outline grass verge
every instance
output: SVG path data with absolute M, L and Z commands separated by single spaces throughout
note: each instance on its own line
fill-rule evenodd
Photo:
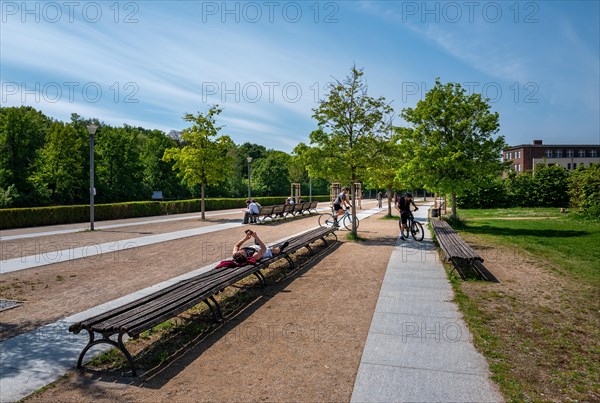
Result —
M 582 220 L 560 213 L 554 219 L 548 220 L 548 211 L 534 209 L 530 215 L 526 209 L 505 210 L 495 213 L 466 210 L 460 211 L 464 226 L 457 229 L 465 240 L 481 252 L 486 260 L 486 266 L 503 281 L 497 284 L 474 281 L 461 282 L 452 277 L 456 300 L 473 334 L 475 344 L 486 357 L 493 375 L 507 401 L 600 401 L 600 280 L 600 248 L 592 246 L 600 244 L 600 222 Z M 498 216 L 510 218 L 499 221 Z

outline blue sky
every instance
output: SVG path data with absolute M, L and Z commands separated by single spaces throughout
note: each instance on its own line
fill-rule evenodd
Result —
M 308 134 L 317 127 L 311 116 L 329 81 L 345 78 L 353 64 L 364 69 L 370 96 L 382 96 L 391 101 L 397 116 L 403 108 L 415 106 L 439 76 L 442 82 L 456 82 L 491 99 L 492 109 L 500 113 L 501 133 L 512 146 L 543 138 L 545 143 L 600 143 L 600 1 L 485 1 L 459 2 L 385 1 L 228 1 L 115 1 L 40 2 L 2 1 L 0 30 L 1 100 L 2 106 L 30 105 L 57 119 L 68 120 L 73 112 L 115 125 L 128 124 L 167 131 L 184 129 L 183 113 L 205 112 L 214 103 L 225 108 L 218 121 L 238 145 L 247 141 L 290 152 L 298 142 L 308 142 Z

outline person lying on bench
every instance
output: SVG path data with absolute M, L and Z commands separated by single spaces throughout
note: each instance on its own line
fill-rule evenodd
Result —
M 240 267 L 252 264 L 256 264 L 260 259 L 264 258 L 266 259 L 272 257 L 281 253 L 284 248 L 288 246 L 289 242 L 283 242 L 280 246 L 268 247 L 262 242 L 256 233 L 250 230 L 245 230 L 246 236 L 236 243 L 233 249 L 232 256 L 233 260 L 226 260 L 222 261 L 216 266 L 213 269 Z M 255 241 L 255 245 L 242 248 L 242 245 L 248 240 L 254 237 Z
M 263 258 L 268 259 L 280 253 L 286 247 L 288 243 L 284 242 L 281 246 L 267 247 L 256 233 L 250 230 L 245 230 L 246 236 L 239 241 L 234 245 L 232 255 L 233 259 L 238 265 L 242 265 L 250 263 L 255 263 Z M 254 237 L 254 245 L 246 247 L 242 247 L 243 243 Z

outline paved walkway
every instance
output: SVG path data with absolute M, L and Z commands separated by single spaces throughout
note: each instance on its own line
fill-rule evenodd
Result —
M 487 362 L 473 345 L 470 333 L 453 299 L 453 292 L 445 271 L 439 259 L 430 235 L 426 228 L 426 236 L 422 243 L 398 240 L 389 262 L 380 293 L 363 353 L 351 401 L 356 402 L 502 402 L 503 398 L 489 378 Z M 421 222 L 426 223 L 427 208 L 422 208 L 415 215 Z
M 0 241 L 16 240 L 30 238 L 82 232 L 89 230 L 89 223 L 76 223 L 46 227 L 24 228 L 9 230 L 2 230 L 0 233 Z M 103 230 L 153 224 L 186 220 L 194 220 L 201 219 L 201 214 L 192 214 L 188 213 L 166 217 L 162 216 L 156 217 L 140 217 L 120 220 L 96 221 L 95 230 Z M 243 216 L 241 208 L 213 211 L 205 213 L 206 218 L 228 215 L 236 215 L 241 220 Z M 329 210 L 327 206 L 327 202 L 322 202 L 317 209 L 318 212 Z M 61 228 L 57 229 L 43 230 L 43 228 Z
M 73 247 L 66 249 L 38 254 L 18 257 L 1 261 L 0 274 L 8 273 L 37 267 L 115 252 L 132 249 L 140 247 L 204 234 L 237 227 L 244 225 L 240 218 L 240 222 L 213 225 L 204 227 L 131 238 L 117 241 L 113 241 L 100 244 L 87 244 L 82 247 Z M 128 226 L 150 224 L 196 218 L 200 216 L 189 216 L 169 219 L 161 219 L 132 223 L 117 224 L 102 226 L 97 229 L 115 228 Z M 66 230 L 50 231 L 36 234 L 43 236 L 77 232 L 81 229 L 64 229 Z M 5 237 L 1 240 L 26 238 L 33 234 L 25 234 Z M 214 213 L 212 216 L 234 214 L 239 214 L 237 210 L 233 212 Z M 326 210 L 325 208 L 321 208 L 316 211 Z
M 21 335 L 11 338 L 0 343 L 0 402 L 12 402 L 23 398 L 38 389 L 54 381 L 67 372 L 74 369 L 79 354 L 88 342 L 87 332 L 83 332 L 77 335 L 67 332 L 70 325 L 91 316 L 96 315 L 135 300 L 151 293 L 167 287 L 176 282 L 189 278 L 207 271 L 214 267 L 219 262 L 215 262 L 193 271 L 109 302 L 76 314 Z M 357 213 L 358 219 L 364 219 L 381 211 L 378 207 Z M 91 359 L 94 354 L 109 349 L 109 345 L 99 345 L 86 355 L 86 360 Z

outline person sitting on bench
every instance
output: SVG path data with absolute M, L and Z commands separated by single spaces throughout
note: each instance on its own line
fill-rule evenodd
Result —
M 233 248 L 232 256 L 234 261 L 239 265 L 258 262 L 262 258 L 268 259 L 282 252 L 282 251 L 288 244 L 288 242 L 284 242 L 281 246 L 267 247 L 259 237 L 256 232 L 249 230 L 245 230 L 246 236 L 236 243 Z M 246 247 L 242 247 L 243 244 L 251 238 L 254 238 L 255 245 Z
M 245 212 L 243 224 L 253 223 L 256 223 L 256 216 L 257 218 L 260 212 L 260 208 L 263 207 L 253 199 L 250 199 L 246 201 L 247 208 L 248 208 Z

